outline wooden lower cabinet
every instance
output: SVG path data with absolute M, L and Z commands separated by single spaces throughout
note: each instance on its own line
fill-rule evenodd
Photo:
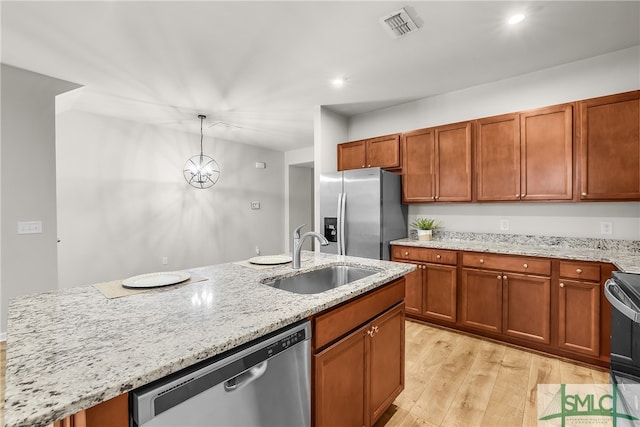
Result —
M 594 283 L 561 279 L 559 286 L 559 347 L 570 351 L 595 356 L 600 355 L 600 300 L 601 288 L 600 283 Z
M 318 353 L 314 354 L 314 426 L 319 427 L 332 427 L 337 426 L 352 427 L 370 426 L 382 415 L 404 388 L 404 307 L 402 302 L 374 319 Z
M 469 269 L 462 269 L 461 304 L 462 310 L 461 314 L 462 324 L 468 327 L 506 335 L 522 339 L 546 344 L 550 344 L 550 278 L 534 276 L 516 273 L 508 273 Z
M 424 317 L 449 322 L 455 323 L 457 309 L 456 305 L 457 297 L 457 268 L 453 266 L 433 264 L 425 264 L 421 266 L 423 279 L 423 313 Z
M 129 427 L 129 421 L 128 394 L 126 393 L 65 418 L 48 425 L 47 427 Z
M 362 426 L 369 425 L 367 409 L 367 391 L 369 387 L 368 379 L 369 365 L 367 333 L 371 326 L 367 324 L 315 356 L 315 400 L 315 426 Z
M 503 277 L 503 334 L 527 340 L 546 344 L 550 344 L 550 308 L 551 286 L 550 278 L 524 275 L 515 273 L 505 273 Z
M 461 312 L 460 314 L 461 324 L 470 328 L 479 329 L 491 332 L 500 332 L 502 329 L 502 282 L 499 274 L 501 273 L 469 269 L 463 269 L 461 276 Z

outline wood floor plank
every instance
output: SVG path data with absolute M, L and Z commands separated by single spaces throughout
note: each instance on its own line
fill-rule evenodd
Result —
M 532 353 L 526 352 L 512 348 L 506 348 L 492 393 L 487 403 L 487 407 L 482 422 L 482 426 L 517 426 L 522 425 L 524 414 L 524 405 L 528 395 L 527 387 L 529 374 L 532 357 Z
M 480 426 L 487 408 L 488 402 L 496 381 L 506 349 L 505 346 L 486 341 L 481 344 L 468 374 L 458 390 L 458 392 L 445 416 L 446 424 L 452 426 Z
M 532 354 L 527 387 L 527 396 L 524 405 L 522 426 L 534 426 L 538 424 L 538 410 L 537 406 L 538 402 L 537 398 L 538 384 L 560 384 L 560 360 L 536 354 Z
M 426 386 L 424 391 L 411 409 L 410 414 L 417 418 L 440 426 L 445 421 L 445 416 L 459 389 L 471 367 L 482 344 L 480 340 L 471 338 L 467 340 L 456 341 L 455 347 L 450 351 L 446 359 L 438 368 Z

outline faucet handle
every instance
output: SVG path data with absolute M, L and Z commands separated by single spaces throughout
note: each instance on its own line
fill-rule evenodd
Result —
M 307 224 L 303 224 L 296 228 L 293 234 L 294 238 L 300 238 L 300 233 L 301 229 L 305 227 L 306 225 Z

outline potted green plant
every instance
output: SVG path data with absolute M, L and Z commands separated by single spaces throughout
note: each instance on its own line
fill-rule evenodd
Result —
M 419 217 L 409 225 L 417 229 L 418 233 L 418 240 L 432 240 L 432 233 L 434 229 L 439 228 L 441 223 L 432 218 L 427 218 Z

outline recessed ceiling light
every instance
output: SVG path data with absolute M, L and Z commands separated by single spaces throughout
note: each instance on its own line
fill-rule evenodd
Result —
M 525 15 L 520 13 L 519 14 L 515 14 L 511 16 L 508 20 L 508 23 L 512 25 L 522 22 L 525 18 Z
M 331 81 L 332 86 L 333 86 L 336 88 L 342 88 L 345 84 L 345 79 L 343 78 L 336 78 Z

